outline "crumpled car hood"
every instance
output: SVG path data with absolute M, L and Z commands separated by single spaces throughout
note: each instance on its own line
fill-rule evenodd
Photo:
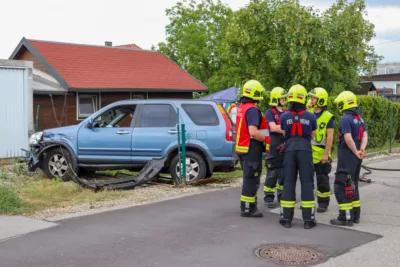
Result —
M 66 139 L 71 140 L 76 139 L 76 137 L 78 130 L 79 126 L 78 125 L 74 125 L 72 126 L 68 126 L 50 129 L 45 130 L 43 133 L 43 140 L 64 140 Z

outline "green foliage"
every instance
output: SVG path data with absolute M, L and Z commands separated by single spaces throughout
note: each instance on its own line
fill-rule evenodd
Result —
M 358 72 L 372 73 L 380 57 L 375 54 L 373 47 L 366 45 L 374 36 L 374 26 L 364 19 L 365 5 L 363 0 L 356 0 L 350 3 L 344 0 L 340 0 L 322 14 L 312 7 L 303 7 L 298 0 L 252 0 L 248 6 L 236 12 L 227 33 L 227 39 L 231 53 L 240 59 L 240 66 L 243 70 L 241 75 L 244 80 L 252 78 L 259 79 L 266 88 L 271 89 L 276 86 L 287 88 L 298 83 L 304 85 L 307 89 L 319 86 L 324 87 L 329 93 L 358 88 L 359 76 Z
M 379 148 L 387 145 L 390 139 L 390 108 L 393 107 L 393 133 L 392 140 L 396 139 L 396 132 L 399 132 L 399 124 L 397 119 L 400 115 L 400 105 L 393 103 L 382 97 L 366 96 L 357 96 L 362 110 L 362 117 L 366 124 L 369 139 L 368 144 L 368 148 Z M 335 132 L 337 135 L 340 119 L 342 116 L 333 101 L 335 97 L 329 97 L 328 109 L 335 115 Z M 334 139 L 334 144 L 337 144 L 337 138 Z
M 339 0 L 323 13 L 312 7 L 302 6 L 298 0 L 250 0 L 248 5 L 234 12 L 219 0 L 183 0 L 165 12 L 171 21 L 166 28 L 167 40 L 158 44 L 158 49 L 176 62 L 195 77 L 207 85 L 211 93 L 225 89 L 231 86 L 240 86 L 250 79 L 257 79 L 269 90 L 276 86 L 287 88 L 297 83 L 304 85 L 307 89 L 319 86 L 325 88 L 330 93 L 337 93 L 344 90 L 352 90 L 358 87 L 360 71 L 366 75 L 373 73 L 381 57 L 375 54 L 374 48 L 368 44 L 375 35 L 373 25 L 365 19 L 366 11 L 364 0 Z
M 234 12 L 219 0 L 215 1 L 211 0 L 183 0 L 165 11 L 170 20 L 170 24 L 166 26 L 166 31 L 167 37 L 166 42 L 162 42 L 158 44 L 158 49 L 196 78 L 205 83 L 212 89 L 220 90 L 225 88 L 221 87 L 220 84 L 234 84 L 230 79 L 231 70 L 225 67 L 230 64 L 225 60 L 230 56 L 226 53 L 227 49 L 227 44 L 225 38 L 225 33 L 232 16 Z
M 0 180 L 5 180 L 9 179 L 8 175 L 7 174 L 6 169 L 2 167 L 0 167 Z
M 0 185 L 0 214 L 15 214 L 23 212 L 26 208 L 26 203 L 22 201 L 19 197 L 17 193 L 13 188 L 8 186 Z

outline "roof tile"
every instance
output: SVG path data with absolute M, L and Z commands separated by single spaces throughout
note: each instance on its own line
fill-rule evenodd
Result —
M 108 47 L 72 44 L 29 40 L 31 44 L 66 81 L 71 88 L 98 89 L 107 89 L 111 88 L 120 89 L 143 89 L 166 90 L 208 90 L 205 86 L 186 72 L 160 52 L 135 49 L 129 49 L 118 47 Z

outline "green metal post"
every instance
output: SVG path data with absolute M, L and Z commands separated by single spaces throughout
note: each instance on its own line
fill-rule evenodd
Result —
M 185 124 L 183 124 L 181 125 L 182 129 L 181 128 L 182 132 L 182 172 L 183 176 L 182 177 L 184 182 L 186 183 L 186 174 L 187 176 L 186 169 L 186 135 Z
M 390 132 L 389 149 L 389 153 L 392 153 L 392 147 L 393 131 L 393 108 L 391 104 L 390 109 Z
M 177 108 L 177 116 L 176 120 L 177 120 L 178 142 L 178 150 L 179 166 L 179 170 L 180 170 L 178 183 L 181 184 L 182 171 L 182 167 L 181 152 L 181 147 L 180 132 L 179 115 L 179 108 Z
M 35 132 L 38 132 L 39 124 L 38 126 L 39 121 L 39 117 L 40 105 L 37 105 L 36 114 L 35 130 Z

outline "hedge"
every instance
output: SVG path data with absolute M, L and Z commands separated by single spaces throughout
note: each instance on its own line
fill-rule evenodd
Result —
M 396 140 L 400 140 L 400 127 L 399 123 L 400 119 L 400 103 L 389 102 L 386 98 L 375 96 L 357 96 L 362 112 L 362 116 L 365 121 L 369 138 L 368 148 L 381 148 L 389 143 L 390 135 L 390 107 L 393 107 L 393 132 L 392 141 Z M 337 108 L 333 101 L 336 97 L 330 97 L 328 101 L 328 110 L 333 113 L 335 117 L 335 132 L 334 145 L 336 147 L 339 122 L 342 115 Z M 261 109 L 264 113 L 268 107 L 269 98 L 265 98 L 260 104 Z

